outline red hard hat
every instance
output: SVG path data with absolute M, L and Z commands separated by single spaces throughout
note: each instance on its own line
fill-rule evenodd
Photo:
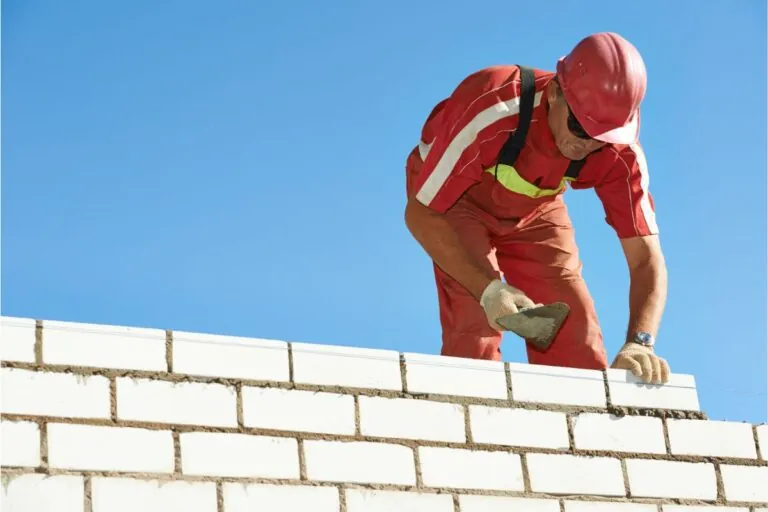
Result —
M 588 134 L 595 139 L 610 143 L 629 144 L 637 141 L 639 130 L 640 105 L 645 95 L 647 82 L 645 65 L 637 49 L 628 41 L 616 33 L 604 32 L 590 35 L 579 42 L 569 54 L 558 60 L 557 67 L 557 76 L 570 109 Z

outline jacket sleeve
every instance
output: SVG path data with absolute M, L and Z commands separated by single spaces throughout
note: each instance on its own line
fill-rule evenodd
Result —
M 635 144 L 618 151 L 617 157 L 605 176 L 595 187 L 596 192 L 603 205 L 606 216 L 606 221 L 616 232 L 620 239 L 641 236 L 655 235 L 659 233 L 653 199 L 649 187 L 650 179 L 645 155 L 640 145 Z
M 441 104 L 439 114 L 433 111 L 423 130 L 419 147 L 423 165 L 414 185 L 416 199 L 434 210 L 442 213 L 448 210 L 468 188 L 481 179 L 482 167 L 480 159 L 481 146 L 493 129 L 493 124 L 500 119 L 514 115 L 497 96 L 495 90 L 509 80 L 509 72 L 494 67 L 476 72 L 463 80 L 448 99 Z

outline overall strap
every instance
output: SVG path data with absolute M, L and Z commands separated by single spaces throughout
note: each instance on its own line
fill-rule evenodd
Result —
M 574 180 L 578 178 L 580 172 L 586 161 L 586 156 L 584 159 L 578 160 L 574 160 L 570 161 L 569 165 L 566 171 L 565 176 L 566 178 L 570 178 Z
M 513 166 L 520 152 L 524 146 L 532 116 L 535 91 L 535 79 L 533 69 L 523 66 L 519 66 L 521 77 L 521 86 L 519 119 L 517 128 L 513 134 L 511 134 L 500 151 L 497 158 L 497 164 Z

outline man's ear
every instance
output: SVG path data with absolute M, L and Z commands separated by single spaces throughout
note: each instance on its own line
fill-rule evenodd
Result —
M 549 103 L 551 107 L 553 103 L 557 100 L 558 96 L 558 91 L 557 86 L 554 80 L 551 80 L 547 85 L 545 90 L 548 103 Z

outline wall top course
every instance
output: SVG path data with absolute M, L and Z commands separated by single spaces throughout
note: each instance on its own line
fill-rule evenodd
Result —
M 4 333 L 2 344 L 3 363 L 34 364 L 31 346 L 37 323 L 41 325 L 39 334 L 42 353 L 46 353 L 46 333 L 66 330 L 67 337 L 55 337 L 57 353 L 66 354 L 64 359 L 49 364 L 74 367 L 135 370 L 170 374 L 271 382 L 299 386 L 322 386 L 435 396 L 441 395 L 520 403 L 529 406 L 544 405 L 603 409 L 607 407 L 620 414 L 634 414 L 636 409 L 683 411 L 702 418 L 693 375 L 673 374 L 666 385 L 647 385 L 638 381 L 629 371 L 609 369 L 605 371 L 575 369 L 507 362 L 482 361 L 382 349 L 342 346 L 166 329 L 70 322 L 2 316 L 0 326 Z M 131 345 L 139 340 L 153 339 L 165 343 L 164 353 L 145 354 L 143 358 L 131 353 Z M 109 350 L 100 355 L 76 353 L 98 346 L 100 336 L 109 342 Z M 91 345 L 81 343 L 82 338 L 90 339 Z

